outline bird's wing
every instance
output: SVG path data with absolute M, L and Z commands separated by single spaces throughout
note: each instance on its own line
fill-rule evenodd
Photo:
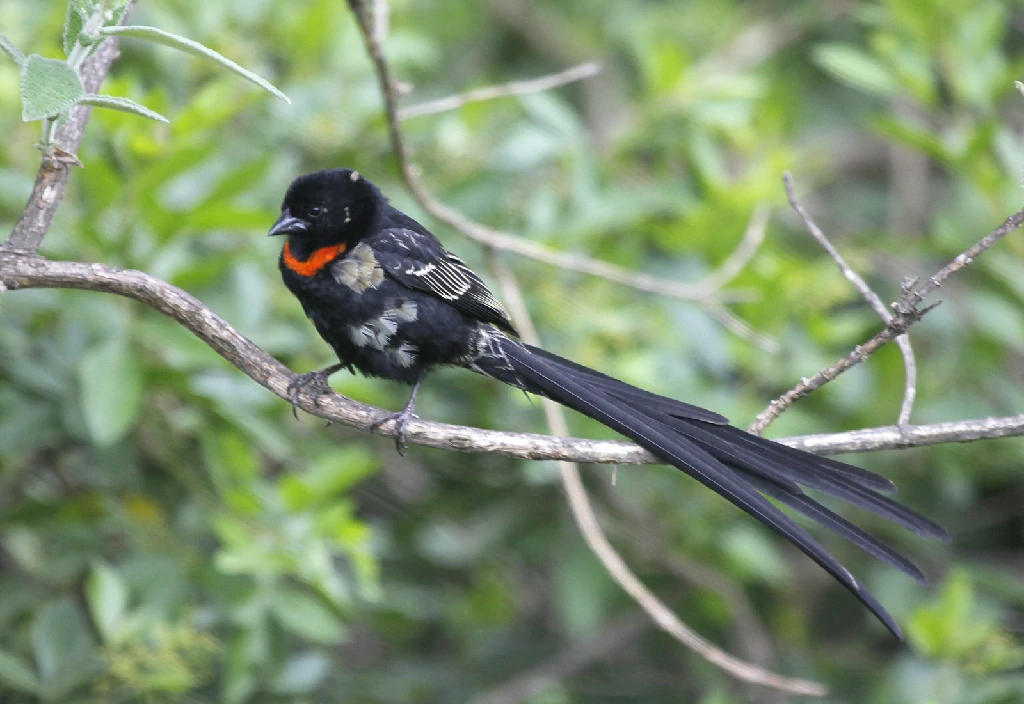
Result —
M 376 233 L 371 244 L 380 265 L 389 276 L 407 287 L 436 296 L 477 320 L 495 325 L 513 334 L 517 334 L 509 315 L 480 278 L 458 257 L 444 249 L 443 245 L 432 235 L 403 227 L 393 227 Z

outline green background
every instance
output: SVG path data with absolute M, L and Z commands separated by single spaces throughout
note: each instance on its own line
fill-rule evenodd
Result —
M 413 448 L 398 458 L 391 440 L 290 416 L 290 409 L 169 320 L 141 305 L 102 294 L 50 290 L 0 295 L 0 693 L 2 702 L 471 702 L 524 673 L 538 674 L 601 636 L 620 635 L 611 651 L 529 691 L 530 704 L 787 701 L 769 690 L 741 686 L 645 621 L 586 548 L 568 512 L 554 464 Z M 1023 3 L 974 0 L 884 0 L 852 2 L 395 0 L 386 48 L 398 78 L 411 88 L 403 104 L 600 60 L 600 77 L 552 92 L 489 102 L 406 122 L 405 131 L 428 187 L 469 216 L 550 246 L 680 281 L 697 281 L 730 255 L 758 203 L 774 208 L 766 243 L 729 289 L 744 299 L 731 309 L 779 347 L 774 353 L 725 330 L 707 309 L 508 255 L 547 348 L 642 386 L 713 408 L 745 426 L 773 397 L 873 335 L 881 324 L 786 208 L 781 173 L 790 170 L 806 203 L 852 265 L 890 302 L 905 275 L 929 275 L 1020 207 L 1024 136 Z M 171 118 L 169 127 L 111 111 L 94 110 L 66 200 L 41 250 L 47 257 L 138 268 L 186 289 L 291 368 L 303 372 L 333 361 L 275 271 L 279 242 L 264 238 L 289 180 L 310 169 L 344 165 L 363 172 L 476 268 L 487 270 L 478 246 L 428 219 L 398 184 L 374 76 L 352 17 L 340 0 L 141 0 L 132 20 L 194 38 L 269 79 L 294 100 L 290 107 L 207 62 L 129 39 L 102 92 L 131 98 Z M 846 512 L 917 559 L 934 584 L 923 588 L 830 536 L 824 541 L 907 627 L 908 645 L 899 645 L 820 569 L 739 511 L 669 467 L 639 467 L 582 469 L 606 531 L 639 574 L 687 623 L 740 657 L 830 685 L 830 702 L 1008 704 L 1024 700 L 1024 498 L 1020 439 L 854 456 L 901 485 L 900 499 L 947 526 L 952 545 L 927 543 L 852 509 Z M 920 370 L 916 423 L 1010 415 L 1024 410 L 1024 245 L 1015 233 L 941 289 L 945 303 L 912 330 Z M 785 413 L 768 434 L 822 433 L 895 423 L 903 391 L 903 360 L 893 346 Z M 425 418 L 504 430 L 545 432 L 540 405 L 476 375 L 445 370 L 427 383 L 418 409 Z M 38 123 L 21 123 L 17 67 L 0 56 L 0 232 L 14 226 L 38 168 Z M 0 29 L 25 51 L 58 58 L 65 4 L 56 0 L 0 0 Z M 387 408 L 401 407 L 405 387 L 338 374 L 338 391 Z M 572 416 L 574 434 L 613 438 L 600 425 Z

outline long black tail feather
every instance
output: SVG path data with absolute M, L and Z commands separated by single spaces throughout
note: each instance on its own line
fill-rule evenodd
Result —
M 727 420 L 718 414 L 642 390 L 542 350 L 503 337 L 492 349 L 497 355 L 474 360 L 475 369 L 551 399 L 607 425 L 693 477 L 789 540 L 857 597 L 897 638 L 902 638 L 899 627 L 876 599 L 803 528 L 765 497 L 770 497 L 843 537 L 875 557 L 924 583 L 924 574 L 903 555 L 825 507 L 803 492 L 801 485 L 844 500 L 894 522 L 922 536 L 949 540 L 942 527 L 879 493 L 896 490 L 890 480 L 863 469 L 780 445 L 727 425 Z

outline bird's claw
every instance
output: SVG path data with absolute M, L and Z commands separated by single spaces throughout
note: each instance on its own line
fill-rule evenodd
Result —
M 407 407 L 401 411 L 393 413 L 388 413 L 372 423 L 370 427 L 371 432 L 378 430 L 381 426 L 391 421 L 395 421 L 394 435 L 397 453 L 401 456 L 405 457 L 406 441 L 406 427 L 410 420 L 419 418 L 411 409 Z
M 321 396 L 331 392 L 332 390 L 327 381 L 328 375 L 320 370 L 297 375 L 288 385 L 287 392 L 291 401 L 293 416 L 298 420 L 299 397 L 303 390 L 308 390 L 315 405 L 319 405 L 319 400 Z

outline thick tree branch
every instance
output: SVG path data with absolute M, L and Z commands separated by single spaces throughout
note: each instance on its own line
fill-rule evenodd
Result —
M 25 288 L 67 288 L 110 293 L 142 302 L 180 323 L 249 377 L 283 399 L 288 399 L 287 387 L 296 375 L 245 337 L 187 292 L 142 272 L 95 264 L 55 261 L 0 251 L 0 296 Z M 561 460 L 588 463 L 628 465 L 660 463 L 654 456 L 631 442 L 604 440 L 591 440 L 502 432 L 414 420 L 408 426 L 407 437 L 409 444 L 462 452 L 490 452 L 529 460 Z M 1024 435 L 1024 415 L 915 426 L 871 428 L 844 433 L 776 439 L 782 443 L 824 455 L 894 449 Z M 300 396 L 300 408 L 315 416 L 366 432 L 385 411 L 333 393 L 322 397 L 317 407 L 305 393 Z
M 1004 223 L 955 258 L 918 288 L 914 288 L 917 282 L 915 278 L 904 284 L 903 294 L 892 306 L 894 314 L 887 327 L 865 343 L 854 348 L 850 353 L 810 379 L 806 379 L 769 404 L 768 408 L 757 416 L 754 423 L 748 427 L 748 431 L 758 435 L 786 409 L 795 401 L 836 378 L 840 374 L 861 362 L 886 344 L 904 333 L 925 314 L 941 302 L 937 302 L 923 308 L 919 307 L 925 297 L 941 286 L 947 278 L 969 264 L 977 257 L 1024 223 L 1024 208 L 1006 219 Z
M 77 106 L 72 111 L 71 119 L 56 132 L 56 143 L 61 157 L 44 156 L 26 207 L 7 240 L 0 244 L 0 250 L 34 253 L 38 250 L 49 228 L 58 207 L 64 196 L 69 178 L 92 108 L 88 106 Z M 97 93 L 118 53 L 118 39 L 111 38 L 91 57 L 82 66 L 81 76 L 86 93 Z M 128 10 L 122 19 L 122 23 L 126 21 L 137 0 L 128 0 Z

